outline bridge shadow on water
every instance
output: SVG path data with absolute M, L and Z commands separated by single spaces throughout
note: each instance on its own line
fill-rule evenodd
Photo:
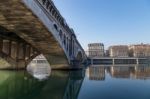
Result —
M 84 70 L 79 70 L 77 71 L 53 71 L 51 72 L 51 76 L 46 79 L 42 80 L 37 79 L 28 73 L 24 71 L 20 71 L 16 72 L 12 71 L 0 71 L 0 99 L 77 99 L 84 77 Z

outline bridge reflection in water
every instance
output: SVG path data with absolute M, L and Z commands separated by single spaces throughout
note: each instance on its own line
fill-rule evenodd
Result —
M 93 99 L 94 96 L 95 98 L 100 99 L 109 99 L 113 96 L 113 99 L 121 99 L 116 97 L 125 97 L 132 96 L 136 98 L 137 99 L 136 97 L 141 97 L 140 98 L 145 96 L 142 95 L 146 92 L 148 95 L 149 93 L 149 87 L 148 87 L 150 79 L 150 66 L 146 65 L 142 65 L 136 66 L 138 65 L 132 66 L 134 65 L 130 66 L 92 66 L 87 68 L 86 73 L 85 70 L 64 71 L 52 70 L 52 71 L 47 79 L 38 79 L 33 77 L 33 76 L 26 72 L 22 71 L 14 72 L 16 71 L 0 71 L 0 99 Z M 124 92 L 119 90 L 129 90 L 129 93 L 125 94 L 124 93 Z M 149 82 L 143 82 L 143 80 L 147 80 Z M 144 84 L 140 87 L 139 84 Z M 142 94 L 136 94 L 134 93 L 138 93 L 139 92 Z M 40 75 L 42 71 L 40 69 Z M 137 80 L 140 83 L 136 83 Z M 123 99 L 128 99 L 126 98 L 120 98 Z M 43 71 L 44 75 L 45 71 Z M 146 98 L 142 98 L 144 99 L 148 99 Z
M 77 99 L 79 93 L 84 77 L 84 71 L 69 71 L 71 72 L 65 71 L 53 71 L 52 70 L 51 75 L 48 79 L 44 80 L 39 80 L 35 78 L 34 78 L 26 72 L 22 71 L 17 72 L 9 71 L 0 71 L 0 99 L 51 99 Z

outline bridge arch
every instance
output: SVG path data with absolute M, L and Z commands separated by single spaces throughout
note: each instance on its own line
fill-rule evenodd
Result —
M 59 68 L 65 68 L 69 67 L 73 59 L 75 59 L 76 55 L 76 49 L 82 49 L 82 48 L 77 41 L 75 34 L 65 21 L 65 20 L 61 15 L 55 6 L 52 0 L 11 0 L 7 3 L 6 4 L 3 0 L 1 1 L 0 1 L 2 4 L 5 3 L 4 5 L 0 5 L 1 9 L 0 10 L 0 14 L 5 18 L 2 18 L 0 22 L 0 26 L 2 26 L 11 31 L 23 40 L 26 42 L 22 45 L 20 45 L 20 47 L 29 44 L 32 49 L 38 49 L 38 52 L 42 53 L 49 61 L 54 67 Z M 17 60 L 17 61 L 26 60 L 27 62 L 31 60 L 33 59 L 31 57 L 30 60 L 28 55 L 28 57 L 24 57 L 24 52 L 26 52 L 27 51 L 23 51 L 19 53 L 22 53 Z M 36 55 L 36 50 L 34 54 L 34 51 L 32 54 L 30 51 L 30 57 L 33 55 Z M 62 39 L 58 38 L 61 37 L 60 28 L 62 31 Z M 20 50 L 27 49 L 29 48 L 24 47 L 26 48 L 20 48 Z M 12 51 L 9 50 L 6 54 L 7 54 Z M 10 36 L 11 38 L 7 39 L 9 40 L 14 37 Z M 19 43 L 23 41 L 15 41 Z M 81 57 L 81 54 L 77 55 Z M 18 5 L 16 9 L 16 6 L 13 5 Z M 9 13 L 9 12 L 13 12 L 14 13 Z M 70 41 L 68 40 L 70 37 Z M 21 22 L 20 20 L 21 17 Z M 80 50 L 83 51 L 85 50 Z M 27 61 L 28 58 L 29 60 Z

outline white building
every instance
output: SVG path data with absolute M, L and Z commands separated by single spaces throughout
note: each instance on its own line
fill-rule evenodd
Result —
M 92 43 L 88 44 L 88 56 L 91 57 L 103 57 L 104 55 L 104 44 L 102 43 Z

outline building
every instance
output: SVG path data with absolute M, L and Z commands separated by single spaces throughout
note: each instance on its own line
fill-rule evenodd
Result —
M 128 57 L 129 56 L 128 51 L 128 46 L 126 45 L 115 45 L 117 46 L 113 46 L 109 47 L 109 53 L 110 57 Z
M 105 57 L 109 57 L 110 55 L 109 54 L 109 50 L 105 50 Z
M 104 55 L 104 44 L 102 43 L 92 43 L 88 44 L 88 56 L 91 57 L 103 57 Z
M 133 45 L 129 46 L 129 50 L 131 58 L 132 57 L 149 57 L 150 55 L 150 45 L 148 44 L 136 44 L 138 45 Z

